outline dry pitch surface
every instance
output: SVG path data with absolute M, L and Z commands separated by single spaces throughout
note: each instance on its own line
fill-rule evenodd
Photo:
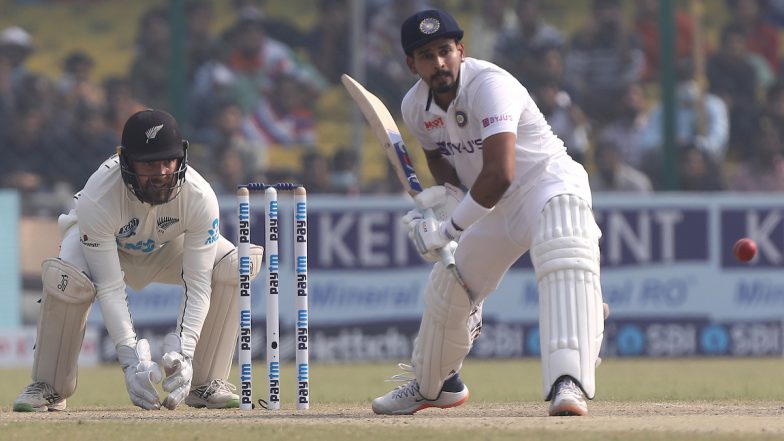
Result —
M 378 384 L 379 372 L 388 371 L 388 366 L 321 366 L 322 381 L 312 391 L 324 399 L 314 401 L 309 411 L 295 411 L 290 403 L 285 402 L 281 411 L 200 410 L 182 407 L 174 411 L 143 411 L 125 404 L 124 389 L 116 375 L 112 375 L 103 392 L 111 392 L 113 399 L 104 405 L 98 396 L 88 395 L 69 404 L 68 411 L 43 413 L 11 413 L 9 404 L 16 392 L 9 391 L 7 382 L 0 380 L 0 394 L 5 401 L 0 403 L 0 441 L 28 440 L 32 439 L 138 441 L 155 439 L 178 440 L 248 439 L 327 440 L 478 440 L 663 440 L 784 440 L 784 389 L 772 374 L 780 371 L 784 362 L 774 359 L 761 360 L 645 361 L 619 361 L 607 363 L 600 384 L 604 384 L 605 396 L 591 403 L 589 417 L 558 418 L 545 416 L 546 404 L 538 399 L 536 362 L 479 363 L 465 369 L 469 387 L 474 386 L 471 399 L 463 406 L 449 410 L 427 409 L 413 416 L 391 417 L 371 414 L 368 396 L 388 388 L 390 383 Z M 493 377 L 508 378 L 516 373 L 519 379 L 532 378 L 531 383 L 523 387 L 524 392 L 492 381 Z M 113 368 L 100 368 L 95 376 L 80 383 L 80 390 L 105 372 L 112 373 Z M 494 369 L 496 375 L 478 375 Z

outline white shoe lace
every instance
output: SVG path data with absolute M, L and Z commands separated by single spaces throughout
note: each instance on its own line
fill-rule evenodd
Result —
M 413 397 L 419 395 L 419 387 L 418 383 L 413 375 L 414 374 L 414 370 L 413 366 L 405 363 L 399 363 L 398 366 L 404 372 L 395 374 L 389 379 L 384 381 L 391 382 L 404 382 L 406 383 L 400 386 L 391 391 L 392 397 L 396 399 L 405 398 L 410 396 Z
M 47 383 L 43 382 L 36 382 L 31 384 L 26 387 L 23 393 L 24 396 L 35 397 L 41 397 L 51 404 L 61 400 L 61 398 L 54 388 Z
M 559 390 L 559 394 L 563 394 L 574 395 L 578 396 L 581 399 L 583 399 L 583 393 L 581 389 L 577 385 L 574 381 L 568 380 L 563 381 Z
M 195 390 L 201 397 L 205 399 L 219 391 L 227 392 L 231 393 L 236 390 L 236 386 L 222 379 L 215 379 L 211 380 L 209 384 L 196 388 Z

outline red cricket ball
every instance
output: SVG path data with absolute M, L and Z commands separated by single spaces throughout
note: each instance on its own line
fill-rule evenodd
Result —
M 756 254 L 757 250 L 757 245 L 752 239 L 748 238 L 742 238 L 737 241 L 733 247 L 733 254 L 739 261 L 743 262 L 747 262 L 753 259 Z

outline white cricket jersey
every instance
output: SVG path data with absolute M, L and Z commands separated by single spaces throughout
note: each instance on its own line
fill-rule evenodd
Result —
M 125 285 L 118 253 L 127 253 L 134 256 L 152 256 L 174 238 L 184 234 L 182 275 L 185 298 L 181 329 L 177 330 L 183 340 L 183 350 L 192 353 L 208 310 L 211 290 L 212 268 L 214 263 L 219 235 L 219 208 L 216 195 L 207 181 L 191 167 L 187 167 L 185 180 L 178 196 L 166 204 L 154 205 L 142 203 L 132 194 L 123 181 L 118 157 L 115 155 L 105 161 L 89 179 L 83 189 L 75 195 L 75 209 L 60 218 L 60 225 L 77 222 L 83 252 L 87 262 L 92 280 L 96 286 L 99 300 L 107 296 L 125 298 Z M 125 309 L 112 315 L 128 322 L 120 324 L 107 323 L 107 327 L 126 335 L 112 335 L 115 344 L 126 344 L 135 338 L 127 303 L 114 301 L 113 305 L 122 304 Z
M 554 168 L 564 172 L 553 173 L 568 186 L 573 183 L 577 187 L 585 182 L 585 171 L 567 155 L 563 142 L 553 132 L 526 89 L 510 74 L 492 63 L 467 57 L 461 65 L 457 95 L 445 112 L 432 99 L 428 85 L 420 79 L 407 93 L 401 105 L 404 122 L 426 150 L 438 150 L 454 167 L 462 184 L 468 188 L 473 185 L 483 166 L 482 149 L 483 140 L 494 134 L 506 132 L 516 133 L 516 172 L 514 181 L 507 190 L 506 195 L 521 187 L 530 189 L 551 165 L 564 165 Z

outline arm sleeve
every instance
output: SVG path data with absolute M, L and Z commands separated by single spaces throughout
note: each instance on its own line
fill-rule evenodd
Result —
M 212 272 L 216 254 L 219 235 L 219 211 L 217 199 L 214 193 L 210 190 L 209 194 L 205 193 L 204 198 L 188 205 L 187 222 L 184 241 L 182 277 L 184 284 L 184 297 L 176 331 L 179 335 L 182 343 L 182 354 L 192 358 L 210 303 Z
M 509 132 L 517 134 L 520 117 L 525 109 L 534 106 L 533 100 L 524 88 L 512 78 L 498 75 L 486 76 L 476 90 L 480 91 L 474 95 L 472 102 L 473 112 L 479 120 L 482 140 L 495 134 Z
M 122 345 L 132 345 L 136 340 L 136 336 L 128 307 L 124 279 L 119 259 L 113 225 L 113 217 L 98 204 L 83 193 L 76 203 L 76 209 L 83 253 L 87 262 L 92 280 L 97 290 L 97 296 L 106 328 L 115 346 Z

